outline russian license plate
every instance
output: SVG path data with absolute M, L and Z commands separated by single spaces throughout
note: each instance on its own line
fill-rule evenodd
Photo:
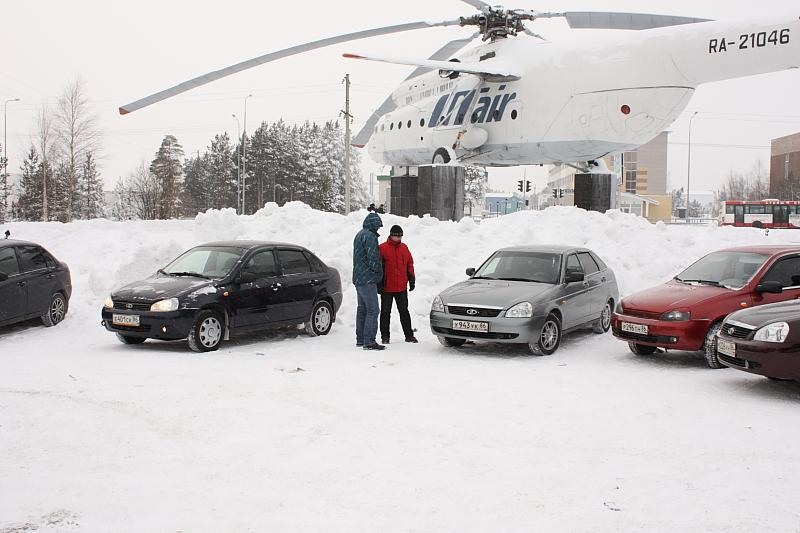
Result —
M 643 335 L 648 335 L 648 325 L 630 323 L 626 322 L 621 322 L 621 330 L 626 332 Z
M 722 354 L 727 356 L 736 357 L 736 343 L 732 342 L 719 338 L 717 340 L 717 351 Z
M 459 320 L 452 320 L 452 330 L 480 332 L 489 333 L 489 323 L 485 322 L 479 322 Z
M 112 321 L 113 325 L 127 326 L 138 327 L 140 324 L 140 319 L 139 315 L 135 315 L 113 314 Z

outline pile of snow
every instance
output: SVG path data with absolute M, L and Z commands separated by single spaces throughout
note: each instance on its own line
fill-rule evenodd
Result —
M 594 249 L 616 272 L 623 295 L 669 278 L 703 254 L 725 246 L 798 242 L 800 232 L 654 225 L 632 215 L 589 213 L 572 208 L 554 208 L 481 221 L 441 222 L 431 218 L 383 216 L 384 237 L 392 224 L 400 224 L 416 261 L 419 282 L 410 299 L 420 344 L 403 343 L 395 315 L 393 341 L 384 352 L 368 352 L 354 347 L 355 292 L 350 284 L 352 241 L 367 212 L 346 216 L 315 211 L 297 204 L 269 205 L 251 217 L 228 210 L 207 212 L 190 221 L 37 223 L 10 224 L 14 236 L 43 244 L 71 267 L 75 289 L 68 319 L 56 328 L 17 326 L 0 330 L 0 532 L 141 531 L 450 531 L 460 533 L 494 531 L 641 531 L 770 532 L 798 530 L 797 456 L 799 387 L 732 370 L 710 371 L 700 358 L 678 352 L 638 358 L 613 336 L 582 332 L 566 337 L 554 357 L 531 357 L 524 348 L 487 344 L 444 349 L 428 330 L 427 314 L 432 298 L 499 247 L 541 243 L 580 245 Z M 288 331 L 233 339 L 211 354 L 194 354 L 181 342 L 124 346 L 100 326 L 101 303 L 114 287 L 146 276 L 191 246 L 221 239 L 263 239 L 303 244 L 341 272 L 345 296 L 339 319 L 329 336 L 313 338 Z
M 410 309 L 423 323 L 433 298 L 446 287 L 465 278 L 464 269 L 478 266 L 496 249 L 509 246 L 540 244 L 558 244 L 584 246 L 594 250 L 616 272 L 622 296 L 668 279 L 703 255 L 719 248 L 749 244 L 800 243 L 800 232 L 725 227 L 652 224 L 639 217 L 614 211 L 604 214 L 567 207 L 553 207 L 543 211 L 528 211 L 477 222 L 469 218 L 456 222 L 442 221 L 429 217 L 400 217 L 384 214 L 381 240 L 385 239 L 391 226 L 398 223 L 404 230 L 404 240 L 414 256 L 417 275 L 417 290 L 410 297 Z M 163 221 L 117 222 L 97 220 L 67 224 L 51 223 L 21 223 L 9 225 L 14 237 L 40 243 L 71 267 L 74 286 L 71 322 L 77 328 L 96 321 L 102 302 L 113 288 L 147 276 L 190 247 L 208 242 L 233 239 L 289 242 L 305 246 L 341 273 L 345 296 L 340 318 L 350 325 L 355 319 L 355 293 L 351 285 L 353 236 L 360 230 L 366 211 L 352 213 L 348 216 L 317 211 L 298 201 L 279 207 L 271 202 L 252 216 L 238 216 L 233 209 L 213 210 L 198 215 L 194 221 Z

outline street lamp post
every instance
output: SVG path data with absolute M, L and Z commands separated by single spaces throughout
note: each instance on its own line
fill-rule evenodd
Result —
M 237 157 L 237 213 L 242 214 L 241 205 L 241 167 L 240 162 Z M 240 129 L 240 125 L 239 120 L 235 113 L 231 116 L 236 120 L 237 128 L 237 142 L 241 142 Z
M 7 120 L 7 107 L 8 103 L 12 102 L 16 102 L 20 101 L 20 98 L 13 98 L 5 101 L 4 104 L 4 143 L 3 141 L 4 157 L 3 174 L 4 178 L 7 177 Z
M 686 222 L 688 223 L 690 219 L 689 217 L 690 207 L 690 190 L 691 168 L 691 139 L 692 125 L 694 118 L 698 115 L 699 111 L 695 111 L 691 117 L 689 121 L 688 142 L 688 152 L 687 175 L 686 207 Z
M 248 94 L 244 100 L 244 112 L 243 123 L 244 123 L 242 140 L 243 148 L 243 156 L 241 186 L 241 196 L 242 214 L 246 214 L 246 149 L 247 143 L 246 139 L 247 119 L 247 100 L 254 95 Z

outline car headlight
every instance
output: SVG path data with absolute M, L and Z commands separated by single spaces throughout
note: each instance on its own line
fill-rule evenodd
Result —
M 438 312 L 445 312 L 445 308 L 443 303 L 439 295 L 437 295 L 434 299 L 432 303 L 431 311 Z
M 515 305 L 508 310 L 505 315 L 508 318 L 528 318 L 532 317 L 533 307 L 529 302 L 522 302 Z
M 661 315 L 660 319 L 666 321 L 688 321 L 691 317 L 691 313 L 687 311 L 673 310 L 672 311 L 665 313 Z
M 162 300 L 155 303 L 151 305 L 150 311 L 155 312 L 168 312 L 177 310 L 179 306 L 179 300 L 176 298 L 172 298 L 170 299 Z
M 111 296 L 107 297 L 103 305 L 104 308 L 109 309 L 113 309 L 114 305 L 114 304 L 112 299 Z
M 776 323 L 769 324 L 759 329 L 754 336 L 754 340 L 759 341 L 778 343 L 784 342 L 788 336 L 790 328 L 787 322 L 778 322 Z

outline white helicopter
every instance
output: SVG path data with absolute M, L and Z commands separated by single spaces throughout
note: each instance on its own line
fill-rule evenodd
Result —
M 417 22 L 362 31 L 312 42 L 261 56 L 190 80 L 119 108 L 125 114 L 237 72 L 303 52 L 368 37 L 420 29 L 455 25 L 479 27 L 477 35 L 448 43 L 428 59 L 343 54 L 346 58 L 371 60 L 418 67 L 367 121 L 352 145 L 366 148 L 376 163 L 400 166 L 453 163 L 492 166 L 564 163 L 590 168 L 593 161 L 606 155 L 636 148 L 654 138 L 679 116 L 700 84 L 800 67 L 800 7 L 795 14 L 731 22 L 662 15 L 602 12 L 549 13 L 496 7 L 479 0 L 461 0 L 479 10 L 479 14 L 443 22 Z M 588 45 L 554 44 L 525 28 L 524 22 L 563 16 L 571 28 L 638 30 L 618 33 Z M 483 43 L 454 57 L 480 35 Z

